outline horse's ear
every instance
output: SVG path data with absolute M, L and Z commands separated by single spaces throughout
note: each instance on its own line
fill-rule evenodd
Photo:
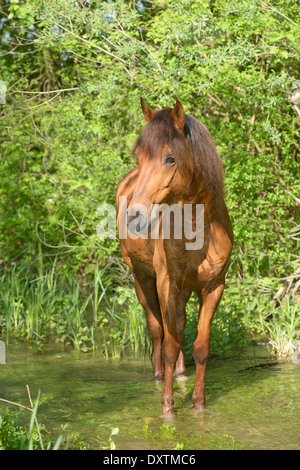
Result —
M 141 103 L 142 111 L 146 121 L 148 122 L 152 119 L 155 114 L 155 111 L 150 108 L 146 103 L 142 97 L 140 99 Z
M 176 103 L 173 109 L 172 110 L 172 118 L 175 126 L 178 130 L 182 130 L 184 126 L 185 122 L 185 115 L 183 106 L 181 102 L 177 99 Z

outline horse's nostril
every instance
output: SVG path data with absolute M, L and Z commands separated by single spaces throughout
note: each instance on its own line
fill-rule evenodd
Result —
M 133 215 L 135 216 L 129 215 L 127 215 L 127 226 L 129 226 L 133 221 L 139 217 L 139 215 Z
M 127 225 L 129 232 L 130 232 L 136 235 L 141 235 L 147 227 L 147 221 L 143 214 L 138 213 L 135 215 L 127 215 Z

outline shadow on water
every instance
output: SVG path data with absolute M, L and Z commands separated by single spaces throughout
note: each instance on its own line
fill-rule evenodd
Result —
M 300 449 L 299 423 L 300 419 L 300 366 L 285 362 L 277 362 L 270 356 L 267 347 L 252 347 L 236 352 L 231 358 L 213 357 L 208 362 L 206 377 L 206 391 L 208 412 L 198 415 L 193 412 L 191 399 L 195 378 L 195 365 L 188 366 L 186 380 L 174 380 L 174 390 L 176 417 L 170 420 L 159 418 L 161 411 L 160 403 L 163 384 L 153 381 L 152 366 L 148 358 L 125 357 L 120 360 L 106 360 L 98 353 L 81 353 L 52 349 L 42 354 L 30 352 L 25 346 L 13 345 L 7 347 L 7 360 L 5 365 L 0 365 L 0 398 L 28 405 L 26 390 L 27 383 L 34 398 L 41 390 L 41 401 L 38 412 L 39 421 L 49 429 L 57 431 L 61 425 L 68 423 L 67 433 L 75 433 L 93 449 L 101 449 L 108 445 L 111 429 L 118 427 L 120 432 L 113 438 L 117 449 L 172 449 L 179 445 L 185 449 Z

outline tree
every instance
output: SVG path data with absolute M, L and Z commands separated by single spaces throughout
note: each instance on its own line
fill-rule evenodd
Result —
M 2 106 L 2 138 L 0 243 L 3 258 L 7 259 L 25 249 L 35 252 L 38 236 L 46 242 L 45 251 L 61 245 L 61 252 L 69 251 L 66 245 L 88 248 L 71 252 L 70 261 L 78 265 L 94 258 L 107 258 L 107 250 L 95 245 L 96 209 L 101 202 L 112 202 L 118 181 L 134 163 L 130 150 L 143 124 L 138 99 L 142 94 L 152 107 L 172 106 L 179 96 L 187 111 L 200 119 L 211 131 L 224 164 L 226 181 L 226 197 L 234 226 L 236 243 L 233 261 L 233 272 L 241 277 L 259 273 L 260 277 L 282 276 L 292 272 L 298 242 L 291 234 L 298 222 L 297 204 L 299 191 L 298 167 L 299 151 L 299 118 L 290 100 L 292 85 L 297 79 L 299 48 L 299 10 L 294 2 L 286 0 L 269 1 L 193 1 L 181 0 L 148 2 L 140 1 L 77 2 L 35 0 L 31 2 L 13 0 L 2 3 L 2 30 L 1 79 L 7 86 L 6 104 Z M 108 240 L 100 245 L 115 250 L 116 243 Z

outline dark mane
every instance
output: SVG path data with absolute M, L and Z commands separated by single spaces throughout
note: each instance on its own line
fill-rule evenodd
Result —
M 195 173 L 202 176 L 206 182 L 207 186 L 212 190 L 215 195 L 223 196 L 223 168 L 221 160 L 218 154 L 211 135 L 207 128 L 198 120 L 193 116 L 186 114 L 186 122 L 184 127 L 185 133 L 187 138 L 192 159 Z
M 223 195 L 223 173 L 222 164 L 211 136 L 207 128 L 194 117 L 185 113 L 185 121 L 184 130 L 188 143 L 193 164 L 195 176 L 203 179 L 214 195 L 218 197 Z M 171 114 L 172 109 L 168 108 L 157 112 L 148 124 L 143 129 L 132 151 L 138 158 L 141 153 L 146 154 L 149 159 L 153 159 L 161 155 L 162 147 L 167 143 L 171 148 L 177 161 L 180 172 L 186 169 L 186 151 L 182 137 L 174 125 Z

